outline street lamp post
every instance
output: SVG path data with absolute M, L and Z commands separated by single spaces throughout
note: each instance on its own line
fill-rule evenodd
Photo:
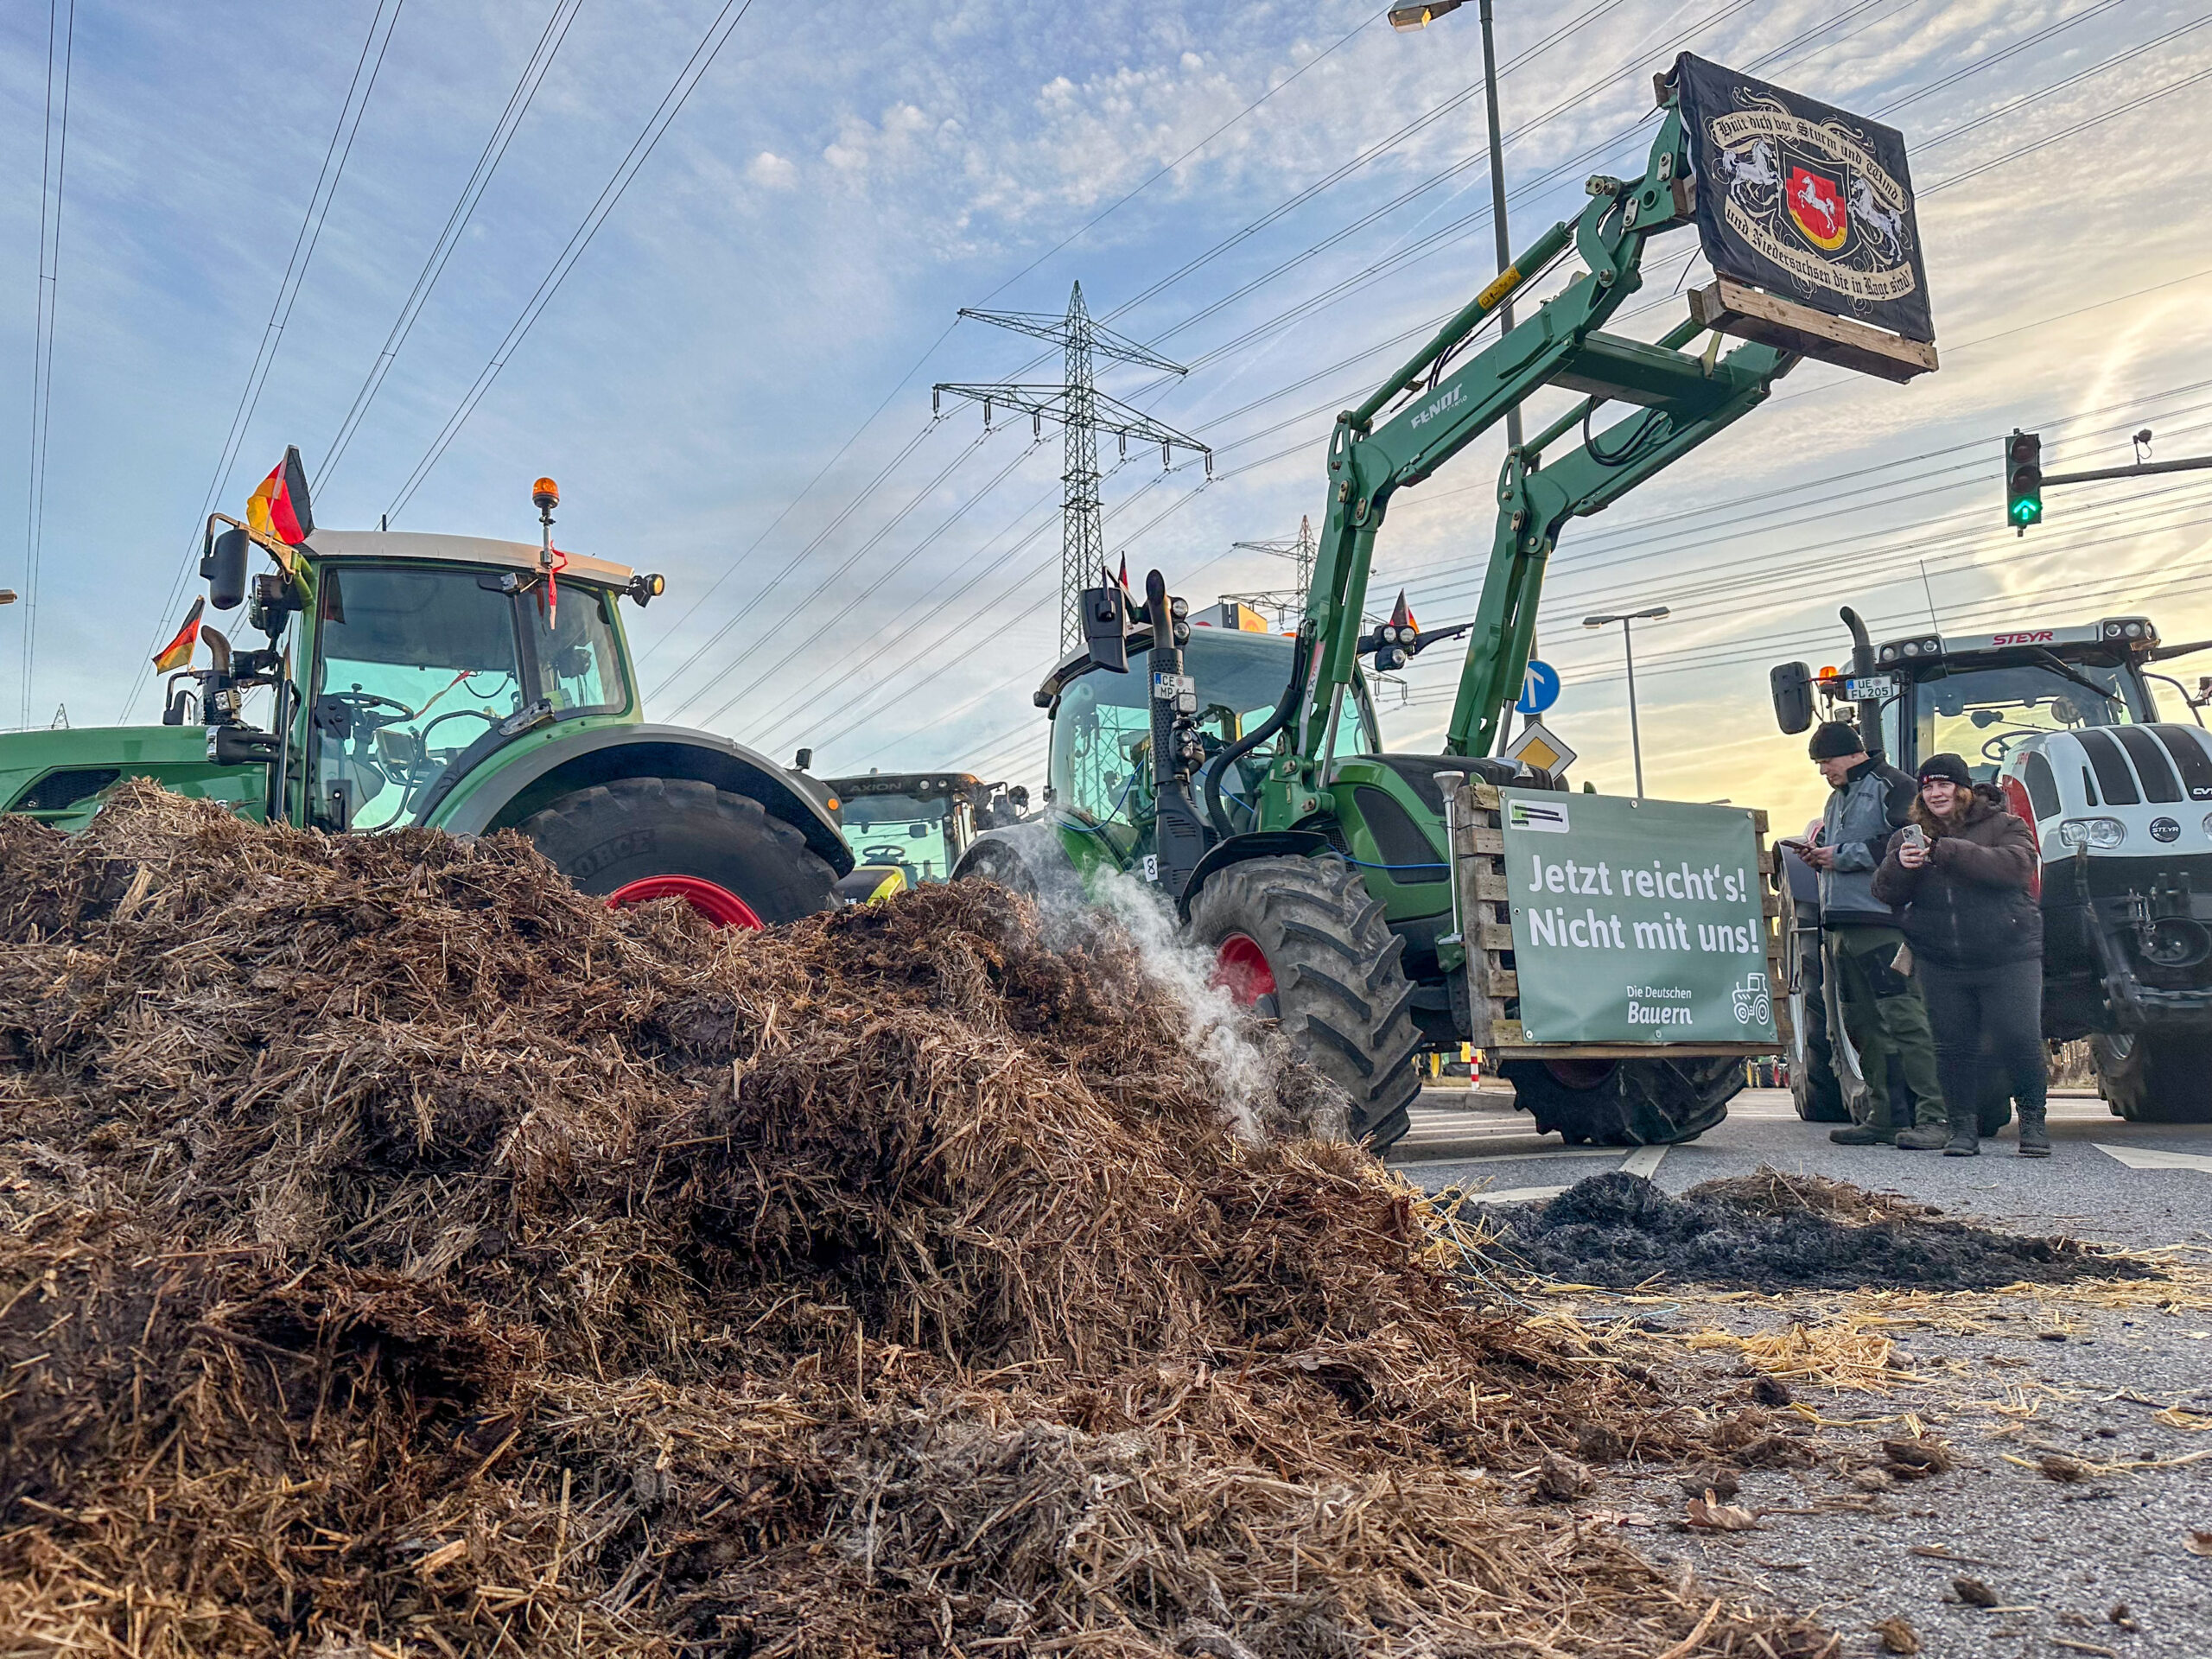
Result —
M 1498 272 L 1502 275 L 1511 264 L 1512 255 L 1508 227 L 1493 32 L 1492 0 L 1479 0 L 1478 11 L 1485 85 L 1492 218 Z M 1421 29 L 1438 17 L 1459 9 L 1465 0 L 1428 0 L 1427 3 L 1402 5 L 1390 9 L 1387 16 L 1392 27 L 1402 31 Z M 1508 410 L 1505 419 L 1509 451 L 1518 451 L 1522 442 L 1521 412 L 1517 404 Z M 1514 326 L 1513 307 L 1509 297 L 1500 307 L 1500 334 L 1510 333 Z
M 1634 677 L 1632 624 L 1637 620 L 1657 620 L 1669 615 L 1669 607 L 1657 606 L 1631 613 L 1586 616 L 1584 626 L 1596 630 L 1618 622 L 1623 626 L 1628 702 L 1636 795 L 1640 799 L 1644 793 Z

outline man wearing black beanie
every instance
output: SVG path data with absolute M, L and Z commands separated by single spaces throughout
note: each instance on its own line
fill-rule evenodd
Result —
M 1872 880 L 1893 833 L 1908 820 L 1917 788 L 1912 777 L 1868 755 L 1855 725 L 1830 720 L 1815 729 L 1808 751 L 1833 791 L 1825 810 L 1821 840 L 1804 857 L 1820 874 L 1822 926 L 1839 1002 L 1867 1084 L 1861 1122 L 1832 1132 L 1831 1140 L 1847 1146 L 1888 1142 L 1909 1149 L 1940 1149 L 1950 1138 L 1926 1008 L 1907 969 L 1906 940 L 1893 909 L 1874 895 Z M 1892 1064 L 1913 1100 L 1913 1122 L 1892 1123 L 1889 1077 Z

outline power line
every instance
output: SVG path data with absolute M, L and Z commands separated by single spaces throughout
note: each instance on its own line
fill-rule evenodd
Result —
M 671 639 L 743 564 L 745 560 L 808 497 L 934 355 L 957 327 L 957 319 L 941 332 L 856 429 L 847 437 L 824 465 L 772 519 L 646 650 L 639 660 L 648 659 Z M 1250 103 L 1232 118 L 1046 252 L 986 295 L 986 301 L 997 296 L 1177 168 L 1324 59 L 1329 56 L 1374 22 L 1379 12 L 1370 16 L 1332 46 Z M 768 586 L 772 588 L 791 568 L 789 563 Z M 887 468 L 868 487 L 861 499 L 887 475 Z M 860 504 L 857 498 L 848 504 L 848 511 Z M 727 626 L 717 639 L 728 633 Z
M 1878 3 L 1878 0 L 1859 0 L 1859 3 L 1852 7 L 1840 17 L 1832 19 L 1799 35 L 1763 56 L 1759 62 L 1764 63 L 1774 60 L 1808 40 L 1837 26 L 1840 22 L 1846 22 L 1868 10 L 1875 4 Z M 1515 60 L 1508 66 L 1509 69 L 1531 59 L 1551 44 L 1564 37 L 1575 28 L 1609 10 L 1610 5 L 1600 5 L 1586 13 L 1574 23 L 1555 32 L 1554 35 Z M 1362 157 L 1356 159 L 1355 163 L 1351 165 L 1356 165 L 1376 154 L 1381 153 L 1382 149 L 1387 147 L 1389 143 L 1395 142 L 1398 138 L 1426 124 L 1430 118 L 1440 114 L 1454 106 L 1453 100 L 1446 100 L 1446 104 L 1440 105 L 1427 117 L 1422 118 L 1404 128 L 1401 129 L 1398 134 L 1393 135 L 1391 140 L 1386 140 L 1382 145 L 1370 148 L 1368 152 L 1363 152 Z M 1685 34 L 1676 38 L 1678 43 L 1688 40 L 1712 23 L 1744 9 L 1743 0 L 1736 0 L 1736 3 L 1725 5 L 1714 12 L 1710 14 Z M 1323 187 L 1309 187 L 1308 190 L 1294 198 L 1293 206 L 1299 200 L 1308 199 L 1317 188 L 1325 188 L 1326 184 L 1346 175 L 1351 169 L 1351 166 L 1344 168 L 1340 168 L 1323 182 Z M 704 650 L 711 649 L 712 645 L 726 635 L 737 619 L 732 619 L 731 623 L 726 623 L 721 630 L 718 631 L 715 639 L 699 651 L 695 651 L 691 658 L 687 660 L 686 668 L 690 666 L 690 662 L 696 661 Z M 863 495 L 873 491 L 883 480 L 885 474 L 880 474 L 875 480 L 872 480 L 867 490 L 863 492 Z M 1134 301 L 1116 308 L 1111 315 L 1119 315 L 1128 309 L 1130 305 L 1138 302 Z M 1459 95 L 1461 100 L 1479 88 L 1479 81 Z M 1531 128 L 1535 124 L 1525 124 L 1522 127 L 1516 130 L 1515 137 L 1518 137 Z M 1643 54 L 1639 50 L 1638 54 L 1633 54 L 1630 67 L 1633 67 L 1636 62 L 1641 62 Z M 1612 76 L 1607 78 L 1609 81 L 1618 79 L 1623 75 L 1630 72 L 1626 69 L 1616 72 Z M 1155 283 L 1152 289 L 1146 290 L 1146 295 L 1155 293 L 1160 290 L 1164 284 Z M 724 575 L 717 579 L 715 586 L 719 587 L 723 580 L 727 579 L 728 572 L 725 571 Z M 1452 172 L 1460 169 L 1448 169 L 1445 174 L 1438 175 L 1438 178 L 1449 177 Z M 803 557 L 804 554 L 795 556 L 793 561 L 786 564 L 785 572 L 791 568 L 791 563 L 796 563 L 798 557 Z M 859 504 L 855 501 L 848 503 L 848 511 Z M 1575 99 L 1567 99 L 1567 105 L 1578 100 L 1580 95 Z M 1573 161 L 1566 165 L 1570 168 L 1576 164 Z M 780 580 L 784 572 L 779 572 L 777 580 Z M 691 610 L 697 609 L 697 602 L 696 602 Z M 1370 352 L 1382 348 L 1378 347 L 1370 348 Z M 685 615 L 687 619 L 691 611 L 686 611 Z M 1208 355 L 1212 356 L 1220 354 L 1217 352 Z M 1363 353 L 1357 355 L 1363 356 L 1370 353 Z M 1196 264 L 1188 269 L 1196 269 Z M 1141 294 L 1137 299 L 1146 297 Z M 1608 145 L 1601 148 L 1610 148 L 1610 140 Z M 670 636 L 663 635 L 664 640 Z M 944 336 L 939 336 L 940 344 Z M 1216 423 L 1208 423 L 1209 427 Z M 679 619 L 678 626 L 683 619 Z M 1463 167 L 1471 163 L 1462 163 Z M 679 668 L 678 674 L 683 671 Z M 1198 263 L 1204 263 L 1203 257 Z M 912 378 L 910 371 L 908 378 Z M 848 447 L 851 441 L 848 439 Z M 1852 37 L 1846 35 L 1846 40 Z M 1484 211 L 1486 217 L 1487 209 Z M 759 538 L 755 537 L 757 545 Z M 1591 154 L 1599 153 L 1593 150 Z M 1830 42 L 1834 44 L 1840 42 Z M 1040 359 L 1036 361 L 1044 360 Z M 1278 213 L 1282 210 L 1278 210 Z M 810 485 L 810 489 L 813 486 Z
M 282 341 L 285 327 L 310 263 L 405 0 L 378 0 L 267 323 L 228 429 L 223 448 L 192 528 L 186 552 L 156 620 L 151 646 L 159 646 L 183 588 L 190 580 L 206 521 L 226 489 Z M 120 717 L 125 719 L 151 671 L 150 661 L 139 663 Z
M 754 0 L 728 0 L 600 194 L 478 376 L 400 488 L 385 516 L 397 518 L 443 455 L 601 228 L 752 5 Z
M 1014 456 L 983 489 L 976 493 L 959 512 L 942 522 L 883 574 L 882 582 L 887 583 L 963 517 L 967 508 L 982 501 L 994 487 L 1016 469 L 1041 446 L 1041 440 Z M 709 724 L 722 716 L 745 697 L 773 678 L 815 643 L 806 631 L 799 630 L 796 640 L 778 660 L 760 669 L 746 685 L 729 696 L 704 721 Z M 872 543 L 864 543 L 840 569 L 826 578 L 800 609 L 828 592 L 871 550 Z
M 2050 34 L 2056 32 L 2055 29 L 2050 30 L 2043 31 L 2037 35 L 2026 41 L 2014 43 L 2011 46 L 2000 49 L 1996 53 L 1990 54 L 1986 60 L 1974 67 L 1985 67 L 1989 61 L 2001 60 L 2001 57 L 2016 54 L 2018 51 L 2024 49 L 2028 46 L 2035 43 L 2036 39 L 2047 38 Z M 1792 41 L 1784 43 L 1783 47 L 1777 49 L 1777 53 L 1768 55 L 1771 57 L 1785 54 L 1812 35 L 1820 31 L 1808 31 L 1807 35 L 1801 35 Z M 1264 433 L 1248 435 L 1245 438 L 1236 441 L 1239 443 L 1253 442 L 1264 435 Z M 1478 224 L 1482 221 L 1483 214 L 1470 215 L 1468 225 Z M 1965 73 L 1972 73 L 1972 69 L 1958 72 L 1947 79 L 1953 81 L 1961 78 Z M 1266 458 L 1269 461 L 1280 459 L 1281 454 L 1294 452 L 1295 448 L 1304 446 L 1294 446 L 1293 450 L 1279 452 L 1276 455 Z M 2069 24 L 2082 21 L 2083 16 L 2089 14 L 2077 14 L 2075 18 L 2067 20 Z M 1446 232 L 1440 234 L 1448 235 L 1457 230 L 1465 228 L 1465 226 L 1446 227 Z M 1289 315 L 1283 318 L 1273 320 L 1275 324 L 1280 324 L 1294 319 Z M 1219 350 L 1224 349 L 1233 350 L 1242 340 L 1237 341 L 1231 341 L 1226 348 L 1216 348 Z M 1830 20 L 1830 23 L 1822 27 L 1832 29 L 1836 22 L 1843 20 Z M 1382 273 L 1371 271 L 1362 275 L 1370 276 L 1376 276 Z M 1209 423 L 1202 429 L 1209 429 L 1216 423 Z M 1859 32 L 1863 32 L 1864 28 L 1872 27 L 1874 25 L 1871 22 L 1864 25 Z M 1120 315 L 1122 310 L 1127 308 L 1118 308 L 1114 315 Z M 1249 332 L 1243 339 L 1248 340 L 1251 337 Z M 1531 186 L 1523 186 L 1524 192 L 1532 188 Z M 1854 9 L 1854 11 L 1863 11 L 1866 8 Z M 1243 407 L 1248 410 L 1254 405 L 1248 404 Z M 1241 473 L 1249 468 L 1238 468 Z M 1307 377 L 1307 384 L 1314 377 Z M 1267 464 L 1264 461 L 1255 465 Z M 1830 45 L 1840 43 L 1831 41 Z M 1209 357 L 1215 353 L 1207 353 Z M 1516 194 L 1523 194 L 1516 191 Z M 2147 48 L 2136 48 L 2139 50 Z M 1203 357 L 1200 360 L 1205 360 Z
M 557 1 L 467 181 L 388 334 L 325 452 L 314 487 L 318 494 L 327 486 L 448 261 L 536 95 L 582 3 L 582 0 Z
M 74 0 L 68 0 L 65 16 L 57 0 L 49 0 L 49 29 L 42 131 L 40 240 L 36 280 L 29 451 L 27 474 L 25 567 L 22 601 L 20 723 L 28 728 L 35 671 L 38 592 L 42 550 L 43 501 L 50 427 L 50 403 L 56 321 L 69 102 L 73 59 Z M 57 135 L 54 91 L 57 45 L 60 68 L 60 93 Z

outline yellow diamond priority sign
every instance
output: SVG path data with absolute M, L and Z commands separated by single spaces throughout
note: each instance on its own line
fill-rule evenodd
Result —
M 1555 774 L 1566 770 L 1577 758 L 1577 753 L 1539 721 L 1531 718 L 1504 751 L 1505 757 Z

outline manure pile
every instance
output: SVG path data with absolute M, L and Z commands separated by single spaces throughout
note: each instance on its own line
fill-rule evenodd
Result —
M 2020 1282 L 2059 1283 L 2083 1277 L 2138 1278 L 2155 1272 L 2142 1263 L 2067 1239 L 2014 1235 L 1961 1223 L 1899 1194 L 1871 1192 L 1816 1176 L 1789 1175 L 1764 1166 L 1754 1175 L 1707 1181 L 1675 1198 L 1645 1178 L 1617 1171 L 1585 1179 L 1544 1204 L 1491 1208 L 1486 1214 L 1499 1230 L 1492 1250 L 1547 1277 L 1615 1287 L 1639 1285 L 1662 1273 L 1674 1280 L 1744 1288 L 1876 1287 L 1942 1290 L 1987 1290 Z
M 1813 1656 L 1834 1651 L 1823 1632 L 1657 1573 L 1617 1539 L 1527 1498 L 1522 1473 L 1604 1425 L 1653 1456 L 1700 1452 L 1708 1423 L 1615 1368 L 1570 1363 L 1537 1332 L 1464 1302 L 1412 1203 L 1361 1154 L 1294 1133 L 1328 1108 L 1320 1084 L 1277 1056 L 1263 1099 L 1239 1103 L 1266 1143 L 1236 1137 L 1192 1016 L 1117 934 L 1048 949 L 1032 909 L 995 888 L 937 888 L 768 934 L 713 933 L 674 905 L 611 916 L 511 836 L 465 843 L 423 832 L 346 840 L 255 826 L 141 785 L 76 839 L 0 820 L 0 1654 L 466 1656 L 1378 1655 Z

